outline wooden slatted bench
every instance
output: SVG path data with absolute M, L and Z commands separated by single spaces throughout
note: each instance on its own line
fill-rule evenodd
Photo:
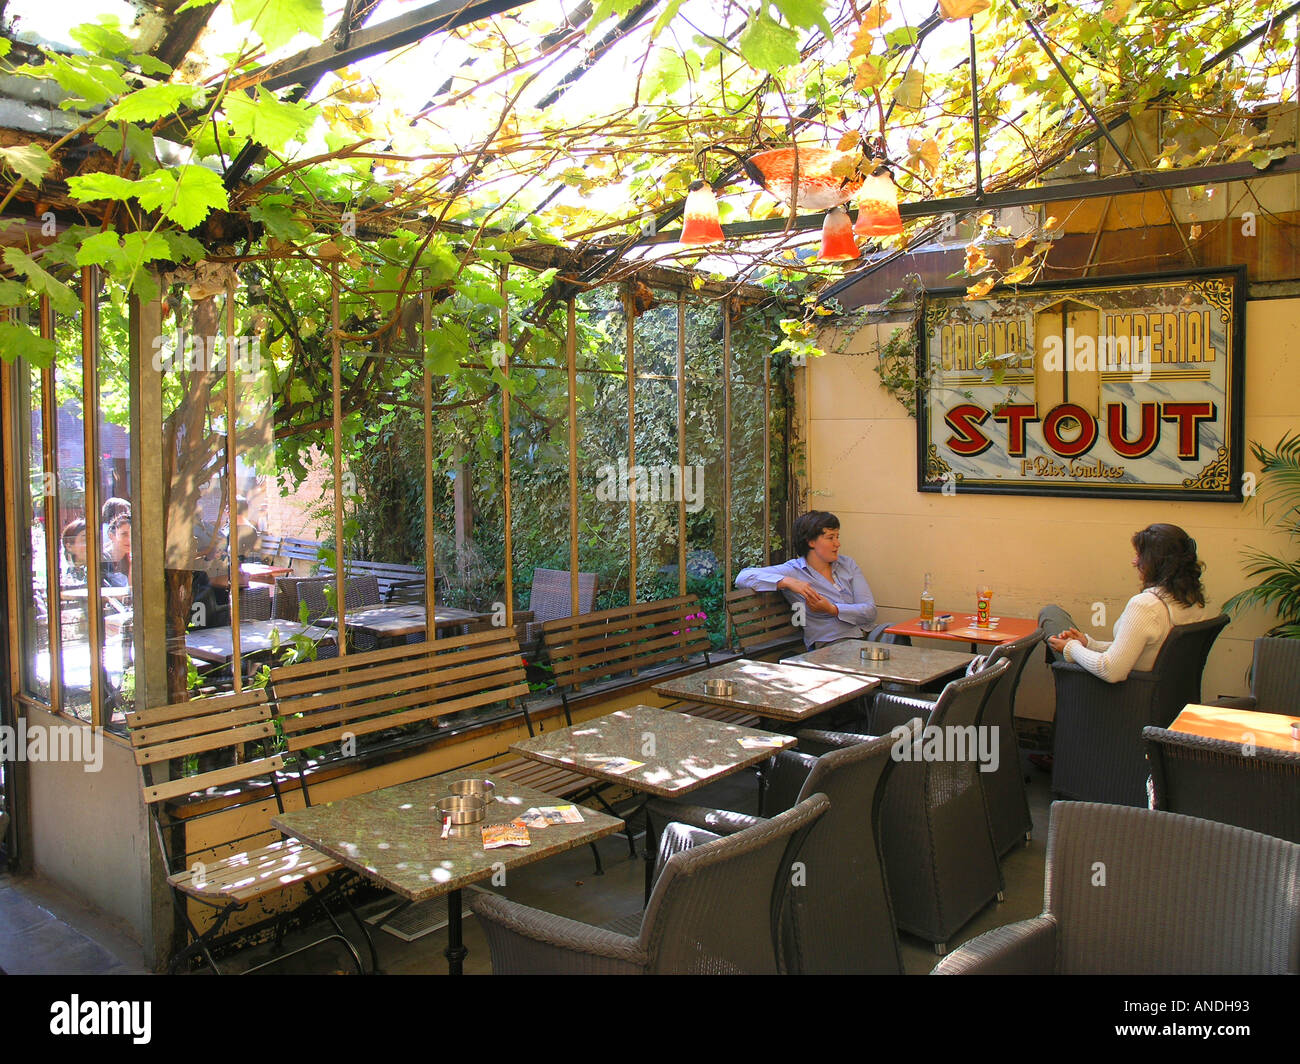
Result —
M 725 606 L 740 652 L 748 657 L 759 658 L 767 656 L 776 657 L 802 652 L 806 649 L 802 630 L 792 623 L 793 613 L 791 606 L 779 591 L 760 592 L 745 588 L 728 592 L 725 597 Z
M 285 840 L 269 824 L 268 798 L 273 795 L 277 811 L 285 811 L 278 777 L 286 768 L 271 708 L 262 689 L 137 710 L 127 716 L 131 743 L 143 777 L 143 798 L 153 817 L 174 903 L 187 932 L 187 943 L 172 955 L 168 968 L 172 973 L 198 955 L 218 974 L 222 974 L 211 951 L 226 940 L 221 932 L 232 915 L 258 900 L 300 884 L 309 892 L 306 904 L 316 904 L 325 914 L 334 931 L 304 946 L 255 967 L 259 968 L 332 940 L 347 949 L 360 974 L 364 969 L 358 952 L 343 933 L 326 901 L 351 874 L 335 860 L 296 840 Z M 189 900 L 216 910 L 207 930 L 200 930 L 189 912 Z M 292 910 L 275 917 L 277 940 Z M 325 876 L 327 889 L 318 892 L 310 881 Z M 197 833 L 204 835 L 202 847 L 191 841 Z M 205 819 L 204 831 L 195 829 Z
M 314 749 L 313 763 L 355 760 L 383 746 L 390 750 L 412 745 L 408 739 L 420 737 L 420 728 L 448 715 L 497 703 L 508 703 L 528 693 L 521 652 L 513 628 L 494 628 L 459 636 L 272 668 L 269 681 L 289 752 L 305 754 Z M 309 785 L 308 772 L 303 772 L 304 792 Z M 303 769 L 311 767 L 304 756 Z

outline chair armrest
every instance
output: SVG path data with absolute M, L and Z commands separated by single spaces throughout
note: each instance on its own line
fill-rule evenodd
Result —
M 767 764 L 761 814 L 766 817 L 792 808 L 797 804 L 800 792 L 816 763 L 816 757 L 808 753 L 791 750 L 781 750 Z
M 828 752 L 832 750 L 854 746 L 874 738 L 874 736 L 858 733 L 810 729 L 805 729 L 797 733 L 798 744 L 803 751 L 816 755 Z
M 638 940 L 514 902 L 494 894 L 477 893 L 470 899 L 470 908 L 479 917 L 490 947 L 495 974 L 643 974 L 648 966 L 648 957 Z
M 661 798 L 651 798 L 647 803 L 647 812 L 663 824 L 676 823 L 703 830 L 719 836 L 726 836 L 761 823 L 761 818 L 731 811 L 681 803 Z
M 886 735 L 896 727 L 908 724 L 910 720 L 919 717 L 924 725 L 933 710 L 935 701 L 889 692 L 879 692 L 874 698 L 869 719 L 869 729 L 873 735 Z
M 933 975 L 984 974 L 991 975 L 1032 974 L 1044 975 L 1055 974 L 1057 927 L 1055 919 L 1046 915 L 1001 927 L 972 939 L 944 958 L 932 971 Z
M 1212 705 L 1216 707 L 1249 710 L 1258 709 L 1257 699 L 1253 696 L 1219 696 Z

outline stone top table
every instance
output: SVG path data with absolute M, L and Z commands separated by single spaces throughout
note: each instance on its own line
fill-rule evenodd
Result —
M 675 798 L 729 774 L 759 764 L 782 748 L 795 744 L 795 737 L 726 724 L 650 706 L 638 705 L 604 716 L 515 743 L 510 749 L 530 758 L 661 797 Z M 739 742 L 743 738 L 760 744 L 748 748 Z M 617 759 L 637 764 L 619 765 Z
M 351 630 L 368 632 L 381 639 L 390 639 L 425 633 L 427 626 L 427 610 L 423 604 L 380 604 L 346 609 L 346 626 Z M 453 607 L 435 607 L 435 631 L 464 626 L 476 621 L 490 618 L 491 614 L 482 614 Z M 335 616 L 321 617 L 318 623 L 333 626 L 335 622 Z
M 579 806 L 584 822 L 577 824 L 552 824 L 543 829 L 530 829 L 530 846 L 483 849 L 481 828 L 513 820 L 530 807 L 570 805 L 552 795 L 494 776 L 490 770 L 460 770 L 273 816 L 271 823 L 288 836 L 304 841 L 412 903 L 447 893 L 449 916 L 449 973 L 460 974 L 465 952 L 461 937 L 461 889 L 491 876 L 498 869 L 522 866 L 594 841 L 622 829 L 622 820 Z M 435 802 L 449 793 L 452 781 L 468 778 L 489 779 L 497 786 L 483 822 L 454 828 L 446 839 L 441 838 L 442 823 Z
M 268 620 L 242 621 L 240 625 L 240 649 L 243 656 L 273 649 L 273 632 L 277 632 L 280 645 L 289 644 L 295 635 L 304 635 L 316 642 L 334 643 L 335 636 L 332 630 L 316 626 L 306 626 L 296 621 L 278 619 Z M 232 626 L 226 625 L 194 630 L 185 634 L 186 652 L 193 657 L 217 664 L 228 663 L 234 656 Z
M 799 722 L 868 693 L 880 685 L 875 677 L 859 677 L 801 665 L 740 659 L 728 662 L 682 677 L 674 678 L 654 685 L 653 690 L 662 695 L 749 711 L 760 716 L 788 722 Z M 715 679 L 730 680 L 735 687 L 731 696 L 714 695 L 707 692 L 707 681 Z
M 1248 740 L 1258 747 L 1264 747 L 1290 753 L 1300 753 L 1300 740 L 1292 736 L 1290 728 L 1293 721 L 1300 721 L 1300 707 L 1293 713 L 1272 713 L 1196 704 L 1188 704 L 1168 727 L 1172 731 L 1240 744 Z
M 872 676 L 884 681 L 920 687 L 965 669 L 974 658 L 972 654 L 918 647 L 876 643 L 863 640 L 843 640 L 825 647 L 782 660 L 786 663 L 811 666 L 863 676 Z M 882 661 L 861 661 L 860 652 L 864 647 L 883 647 L 889 651 L 889 659 Z

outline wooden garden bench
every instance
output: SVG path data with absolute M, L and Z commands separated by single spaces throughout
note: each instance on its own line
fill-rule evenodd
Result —
M 757 592 L 747 588 L 729 591 L 725 597 L 725 606 L 740 652 L 748 657 L 781 656 L 793 653 L 801 653 L 806 649 L 802 630 L 792 623 L 793 613 L 791 606 L 779 591 Z

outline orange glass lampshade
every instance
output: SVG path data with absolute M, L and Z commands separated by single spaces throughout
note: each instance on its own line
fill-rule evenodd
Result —
M 836 207 L 828 212 L 823 224 L 821 249 L 818 257 L 819 261 L 839 261 L 857 259 L 861 254 L 854 238 L 852 224 L 847 212 L 843 207 Z
M 683 226 L 679 240 L 680 244 L 696 246 L 721 243 L 724 237 L 720 224 L 717 202 L 712 187 L 702 179 L 692 183 L 685 205 Z
M 887 169 L 866 178 L 857 197 L 859 212 L 853 231 L 860 238 L 896 235 L 903 230 L 897 203 L 897 190 Z
M 847 156 L 843 153 L 830 148 L 792 147 L 761 151 L 745 161 L 745 170 L 754 181 L 775 197 L 789 204 L 793 202 L 794 175 L 797 152 L 798 166 L 798 208 L 811 211 L 824 210 L 847 203 L 862 183 L 862 177 L 855 172 L 847 179 L 834 173 L 832 168 Z

